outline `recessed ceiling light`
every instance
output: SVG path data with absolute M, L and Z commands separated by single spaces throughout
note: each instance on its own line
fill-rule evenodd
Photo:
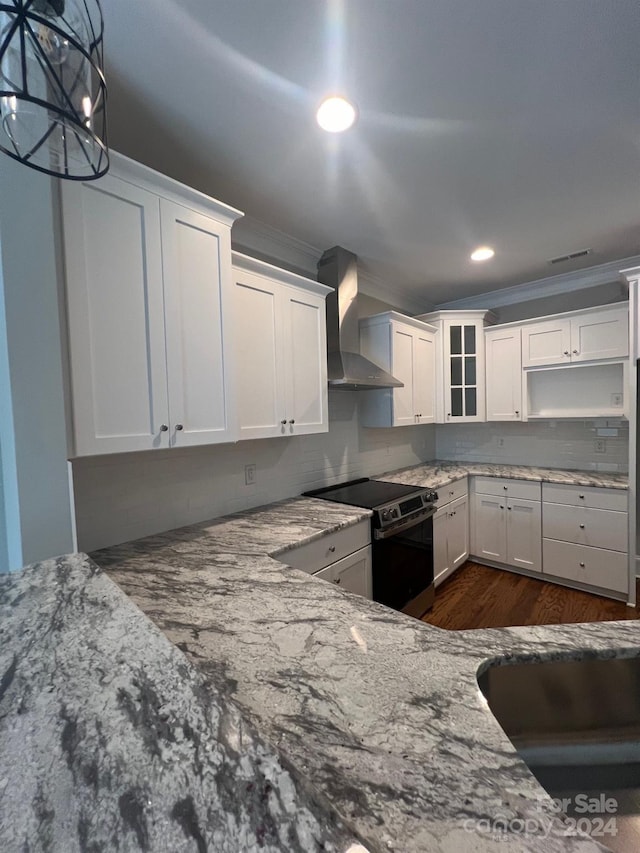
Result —
M 325 99 L 320 105 L 315 116 L 320 127 L 326 131 L 334 133 L 342 132 L 348 129 L 354 124 L 356 117 L 356 109 L 350 102 L 343 98 L 338 96 L 332 96 Z
M 491 258 L 495 255 L 495 251 L 491 247 L 485 246 L 481 246 L 473 251 L 470 257 L 472 261 L 478 262 L 487 260 Z

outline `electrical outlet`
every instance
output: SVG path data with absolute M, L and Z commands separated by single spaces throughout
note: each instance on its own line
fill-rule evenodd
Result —
M 623 393 L 613 393 L 611 396 L 611 401 L 612 407 L 623 407 Z
M 594 446 L 594 452 L 599 453 L 606 453 L 606 442 L 605 438 L 595 439 Z
M 253 463 L 245 465 L 245 485 L 252 485 L 256 483 L 256 463 Z

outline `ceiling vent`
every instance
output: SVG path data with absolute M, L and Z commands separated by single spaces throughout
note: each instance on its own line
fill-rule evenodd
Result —
M 565 262 L 583 257 L 589 255 L 594 251 L 590 248 L 585 249 L 570 253 L 565 255 L 559 256 L 553 258 L 548 260 L 548 264 L 555 264 Z

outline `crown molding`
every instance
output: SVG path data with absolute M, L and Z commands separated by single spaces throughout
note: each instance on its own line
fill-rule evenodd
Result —
M 496 308 L 536 300 L 612 283 L 623 280 L 622 272 L 640 266 L 640 256 L 634 256 L 580 270 L 544 278 L 514 286 L 487 292 L 474 296 L 439 304 L 437 309 Z
M 275 266 L 282 265 L 294 272 L 317 279 L 317 264 L 324 251 L 273 227 L 251 216 L 244 216 L 232 229 L 232 248 L 242 254 L 254 256 Z M 360 292 L 384 302 L 410 314 L 422 313 L 433 308 L 433 304 L 417 298 L 407 290 L 391 286 L 385 280 L 358 267 L 358 280 Z
M 232 248 L 245 254 L 258 256 L 277 265 L 281 264 L 296 272 L 316 279 L 318 261 L 322 254 L 321 250 L 251 216 L 246 216 L 238 221 L 232 230 Z

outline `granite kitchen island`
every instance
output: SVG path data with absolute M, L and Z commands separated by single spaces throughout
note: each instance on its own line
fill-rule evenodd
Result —
M 604 849 L 590 838 L 572 836 L 490 712 L 477 684 L 476 672 L 493 661 L 640 655 L 639 623 L 629 622 L 454 632 L 439 630 L 283 565 L 287 548 L 365 519 L 369 512 L 302 497 L 110 548 L 92 555 L 108 575 L 99 575 L 105 584 L 117 583 L 137 605 L 171 643 L 190 678 L 199 679 L 221 708 L 239 708 L 243 718 L 317 794 L 313 802 L 335 812 L 333 844 L 357 835 L 371 851 L 462 853 L 466 851 L 594 851 Z M 181 756 L 188 772 L 193 756 Z M 297 850 L 284 839 L 280 850 Z M 131 659 L 140 654 L 139 645 L 132 646 Z

